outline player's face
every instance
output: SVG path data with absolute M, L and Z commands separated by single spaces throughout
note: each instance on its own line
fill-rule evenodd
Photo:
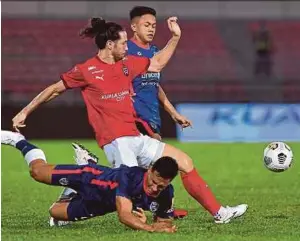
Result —
M 120 37 L 120 39 L 116 41 L 114 41 L 114 43 L 112 47 L 112 54 L 116 60 L 120 60 L 124 58 L 126 55 L 128 50 L 127 43 L 127 35 L 126 31 L 123 31 L 119 33 Z
M 165 179 L 160 176 L 157 171 L 149 170 L 148 173 L 146 183 L 146 191 L 148 195 L 155 197 L 159 195 L 161 191 L 162 191 L 170 184 L 171 180 L 169 179 Z
M 140 17 L 138 17 L 134 22 L 133 20 L 132 29 L 144 43 L 150 43 L 153 39 L 155 35 L 156 29 L 156 17 L 150 14 L 147 14 Z

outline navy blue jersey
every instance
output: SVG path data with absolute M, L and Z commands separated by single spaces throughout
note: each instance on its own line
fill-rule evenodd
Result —
M 160 133 L 161 122 L 159 110 L 158 89 L 159 84 L 160 80 L 160 73 L 148 72 L 143 74 L 136 77 L 133 81 L 133 88 L 136 95 L 134 98 L 134 107 L 138 117 L 147 122 L 156 133 Z M 156 46 L 152 45 L 147 49 L 140 47 L 133 42 L 134 41 L 128 40 L 128 54 L 131 55 L 151 58 L 160 50 Z
M 108 167 L 92 164 L 83 166 L 73 165 L 57 165 L 52 172 L 52 185 L 67 186 L 77 191 L 78 195 L 75 199 L 70 202 L 68 209 L 69 220 L 76 220 L 89 217 L 104 215 L 104 214 L 116 211 L 116 196 L 120 196 L 125 197 L 131 200 L 133 204 L 133 209 L 139 207 L 145 210 L 150 210 L 156 217 L 167 218 L 173 216 L 172 200 L 174 195 L 174 190 L 171 184 L 164 190 L 156 198 L 148 196 L 145 192 L 143 187 L 145 174 L 147 170 L 139 167 L 129 167 L 122 165 L 121 167 L 113 169 Z

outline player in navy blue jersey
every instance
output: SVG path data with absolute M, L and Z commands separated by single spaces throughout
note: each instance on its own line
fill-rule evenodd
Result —
M 136 114 L 138 118 L 137 121 L 137 126 L 141 133 L 148 135 L 161 141 L 160 131 L 161 123 L 159 108 L 160 102 L 164 108 L 170 115 L 176 123 L 180 124 L 184 128 L 191 125 L 191 121 L 178 113 L 168 99 L 160 84 L 161 74 L 159 73 L 148 72 L 136 77 L 133 82 L 133 89 L 135 94 L 133 98 Z M 128 54 L 136 56 L 151 58 L 158 52 L 160 51 L 155 45 L 151 44 L 156 32 L 156 11 L 152 8 L 142 6 L 138 6 L 133 8 L 130 12 L 131 27 L 133 31 L 134 35 L 128 42 Z
M 113 169 L 108 167 L 94 164 L 81 165 L 52 165 L 47 163 L 45 155 L 43 151 L 26 140 L 24 136 L 18 133 L 9 131 L 1 131 L 1 143 L 10 145 L 21 151 L 29 167 L 31 176 L 35 180 L 42 183 L 55 186 L 67 186 L 77 191 L 77 194 L 68 200 L 61 202 L 54 203 L 50 209 L 50 215 L 57 220 L 74 221 L 78 221 L 104 215 L 112 212 L 117 211 L 120 222 L 131 228 L 153 232 L 167 232 L 171 233 L 176 231 L 176 227 L 172 223 L 173 211 L 172 202 L 174 191 L 171 182 L 178 173 L 178 164 L 172 157 L 162 157 L 157 160 L 149 170 L 139 167 L 130 167 L 122 165 L 118 168 Z M 146 223 L 146 215 L 137 216 L 136 213 L 142 213 L 138 211 L 148 210 L 152 212 L 154 216 L 154 223 L 150 225 Z

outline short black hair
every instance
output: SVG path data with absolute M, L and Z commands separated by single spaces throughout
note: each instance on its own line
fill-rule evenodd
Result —
M 144 15 L 148 14 L 152 15 L 156 17 L 156 10 L 152 8 L 144 6 L 135 6 L 130 12 L 130 20 L 131 20 L 136 17 L 140 17 Z
M 175 178 L 178 173 L 178 165 L 175 159 L 171 157 L 168 156 L 164 156 L 160 158 L 153 164 L 152 168 L 152 171 L 157 171 L 159 175 L 163 178 L 167 179 L 171 179 Z

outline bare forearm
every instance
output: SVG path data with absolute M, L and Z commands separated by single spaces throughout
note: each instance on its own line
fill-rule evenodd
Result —
M 168 42 L 166 46 L 153 57 L 153 59 L 154 59 L 158 62 L 162 69 L 167 64 L 174 53 L 180 39 L 181 38 L 177 36 L 173 36 Z
M 154 228 L 152 226 L 145 223 L 141 222 L 142 221 L 130 213 L 128 214 L 123 214 L 122 217 L 119 218 L 122 223 L 129 227 L 133 229 L 142 230 L 152 232 L 154 231 Z
M 44 90 L 33 99 L 21 112 L 26 113 L 24 114 L 28 115 L 32 112 L 42 104 L 49 101 L 53 99 L 59 95 L 52 86 L 50 86 Z
M 159 96 L 158 94 L 159 99 L 162 104 L 162 105 L 166 112 L 167 112 L 172 116 L 176 114 L 177 112 L 176 110 L 167 97 L 165 93 L 161 87 L 160 85 L 159 87 Z

